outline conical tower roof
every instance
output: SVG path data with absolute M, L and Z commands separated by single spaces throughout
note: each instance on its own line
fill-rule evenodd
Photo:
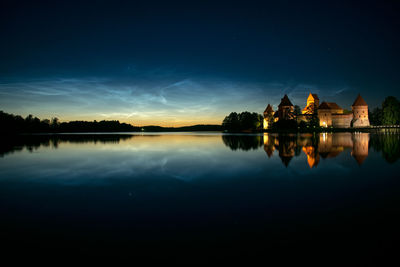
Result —
M 367 106 L 367 104 L 361 96 L 359 93 L 358 95 L 352 106 Z
M 285 94 L 283 98 L 281 100 L 281 104 L 280 102 L 279 107 L 284 106 L 293 106 L 293 105 L 286 94 Z
M 271 105 L 269 103 L 264 112 L 265 113 L 273 113 L 274 112 Z

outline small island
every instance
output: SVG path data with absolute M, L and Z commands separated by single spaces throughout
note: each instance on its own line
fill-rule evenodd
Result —
M 366 131 L 372 131 L 377 129 L 400 128 L 400 103 L 395 97 L 391 96 L 386 97 L 381 108 L 377 107 L 371 113 L 366 102 L 359 93 L 351 106 L 351 110 L 344 109 L 334 102 L 329 102 L 323 101 L 321 104 L 317 94 L 310 93 L 306 101 L 306 106 L 301 110 L 299 106 L 293 105 L 286 93 L 282 99 L 275 112 L 272 105 L 268 104 L 262 115 L 245 111 L 241 113 L 232 112 L 223 120 L 222 127 L 226 132 L 239 132 L 243 133 L 266 132 L 343 132 Z
M 332 102 L 325 102 L 319 103 L 319 99 L 317 94 L 310 93 L 307 99 L 305 108 L 300 112 L 298 106 L 294 106 L 286 94 L 282 98 L 277 111 L 273 110 L 272 106 L 269 103 L 264 112 L 263 128 L 264 130 L 280 128 L 295 128 L 296 126 L 303 129 L 308 127 L 317 128 L 338 128 L 342 129 L 353 128 L 365 128 L 370 126 L 368 115 L 368 105 L 359 93 L 351 107 L 351 111 L 345 110 L 336 103 Z

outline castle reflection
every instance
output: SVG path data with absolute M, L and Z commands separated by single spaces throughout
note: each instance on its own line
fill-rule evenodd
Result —
M 266 133 L 262 136 L 223 136 L 223 142 L 233 150 L 239 149 L 244 150 L 254 149 L 263 146 L 264 150 L 269 158 L 277 153 L 284 165 L 288 166 L 293 157 L 298 156 L 303 153 L 306 155 L 308 167 L 312 168 L 317 167 L 321 159 L 334 158 L 346 151 L 350 151 L 351 155 L 360 166 L 368 156 L 370 143 L 370 133 L 353 133 L 347 132 L 345 133 L 328 133 L 306 134 L 287 134 L 283 135 Z
M 264 142 L 264 149 L 269 157 L 271 157 L 276 149 L 285 167 L 288 166 L 289 162 L 294 156 L 299 155 L 298 151 L 303 151 L 307 158 L 307 163 L 311 169 L 319 164 L 321 158 L 332 158 L 336 157 L 346 149 L 351 149 L 351 154 L 360 166 L 368 156 L 370 133 L 321 133 L 315 135 L 311 134 L 297 135 L 287 135 L 283 136 L 270 134 L 266 134 L 263 136 Z

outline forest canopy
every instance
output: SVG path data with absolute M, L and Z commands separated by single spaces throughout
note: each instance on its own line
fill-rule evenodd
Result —
M 222 123 L 222 128 L 227 131 L 232 132 L 250 131 L 254 131 L 261 130 L 263 122 L 263 118 L 262 115 L 255 113 L 251 113 L 246 111 L 240 113 L 232 112 L 227 116 L 224 119 Z

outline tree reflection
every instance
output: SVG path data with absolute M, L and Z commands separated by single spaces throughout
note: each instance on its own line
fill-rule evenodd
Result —
M 0 140 L 0 156 L 4 156 L 4 155 L 25 149 L 31 152 L 35 151 L 41 147 L 48 147 L 50 146 L 56 148 L 62 143 L 92 143 L 96 144 L 97 142 L 105 144 L 106 143 L 117 143 L 121 140 L 130 139 L 133 135 L 100 134 L 76 135 L 72 134 L 70 135 L 32 135 L 10 136 L 3 136 Z
M 256 135 L 222 135 L 222 139 L 224 144 L 230 148 L 232 150 L 242 150 L 247 151 L 253 149 L 253 150 L 257 149 L 263 145 L 263 141 L 262 136 Z
M 400 136 L 398 133 L 392 132 L 388 132 L 384 134 L 374 135 L 372 136 L 370 142 L 372 148 L 376 151 L 381 152 L 383 157 L 384 157 L 387 162 L 392 163 L 396 162 L 400 157 Z

